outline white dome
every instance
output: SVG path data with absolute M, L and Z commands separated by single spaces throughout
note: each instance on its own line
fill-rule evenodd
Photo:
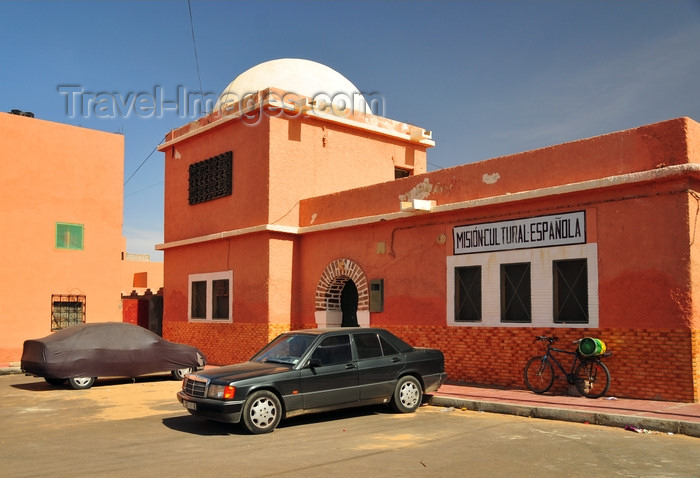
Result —
M 371 113 L 364 98 L 359 91 L 348 79 L 328 66 L 310 60 L 287 58 L 268 61 L 257 65 L 242 73 L 233 80 L 221 94 L 215 106 L 216 111 L 223 105 L 231 104 L 241 100 L 248 95 L 273 87 L 291 93 L 315 99 L 319 102 L 329 103 L 343 107 L 352 105 L 356 111 L 364 113 Z

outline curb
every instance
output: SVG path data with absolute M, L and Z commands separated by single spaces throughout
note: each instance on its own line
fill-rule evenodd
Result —
M 0 368 L 0 375 L 17 374 L 22 373 L 19 363 L 11 363 L 9 364 L 4 364 Z
M 472 411 L 505 414 L 531 418 L 546 419 L 591 424 L 612 427 L 632 427 L 636 430 L 649 430 L 666 433 L 680 434 L 700 438 L 700 423 L 629 415 L 614 414 L 548 407 L 523 405 L 438 396 L 433 395 L 426 402 L 433 406 L 461 408 L 465 408 Z

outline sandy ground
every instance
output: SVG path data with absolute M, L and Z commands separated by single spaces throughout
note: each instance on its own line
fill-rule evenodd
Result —
M 177 400 L 176 393 L 181 389 L 181 382 L 165 376 L 144 376 L 133 381 L 129 379 L 98 379 L 91 389 L 83 390 L 74 390 L 67 384 L 60 386 L 51 386 L 40 378 L 26 376 L 15 378 L 14 390 L 10 390 L 10 394 L 17 398 L 20 406 L 15 412 L 29 419 L 53 416 L 58 416 L 70 409 L 72 416 L 78 419 L 110 421 L 132 419 L 177 412 L 186 412 Z

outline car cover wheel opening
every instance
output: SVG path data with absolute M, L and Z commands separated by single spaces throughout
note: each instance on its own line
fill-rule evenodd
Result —
M 186 374 L 191 372 L 195 369 L 191 368 L 180 368 L 182 369 L 177 369 L 172 371 L 171 373 L 173 377 L 177 380 L 183 380 Z
M 69 380 L 71 387 L 77 390 L 82 389 L 87 389 L 91 387 L 94 383 L 96 377 L 77 377 L 71 378 Z
M 271 432 L 275 429 L 281 419 L 281 405 L 279 400 L 274 393 L 267 391 L 260 391 L 252 394 L 245 403 L 243 413 L 243 421 L 245 426 L 250 432 L 255 434 Z

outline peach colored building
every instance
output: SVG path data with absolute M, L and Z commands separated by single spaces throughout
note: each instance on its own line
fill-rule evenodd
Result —
M 162 288 L 163 280 L 163 263 L 158 261 L 151 261 L 149 254 L 136 254 L 126 253 L 121 256 L 123 256 L 121 272 L 121 295 L 130 295 L 134 293 L 140 295 L 151 293 L 156 293 Z
M 133 284 L 133 274 L 143 268 L 123 260 L 126 242 L 122 235 L 124 136 L 46 121 L 25 115 L 0 113 L 0 159 L 3 190 L 0 208 L 0 263 L 3 278 L 0 294 L 0 363 L 19 361 L 24 340 L 48 335 L 52 331 L 79 322 L 122 321 L 121 293 L 126 282 Z M 162 278 L 157 282 L 158 272 L 153 272 L 155 291 L 162 286 Z M 133 286 L 123 292 L 130 293 Z
M 687 117 L 565 144 L 426 173 L 426 150 L 433 145 L 430 131 L 360 111 L 352 84 L 335 71 L 309 61 L 289 59 L 263 63 L 237 77 L 222 95 L 215 113 L 169 133 L 160 149 L 165 155 L 165 242 L 157 247 L 165 252 L 163 336 L 202 347 L 212 364 L 245 360 L 275 334 L 288 329 L 358 324 L 385 327 L 414 344 L 442 348 L 450 380 L 494 386 L 524 388 L 522 372 L 527 359 L 541 351 L 531 343 L 536 335 L 555 334 L 567 342 L 587 335 L 602 338 L 614 355 L 607 361 L 612 375 L 611 396 L 697 402 L 700 398 L 699 263 L 696 214 L 700 205 L 700 125 Z

